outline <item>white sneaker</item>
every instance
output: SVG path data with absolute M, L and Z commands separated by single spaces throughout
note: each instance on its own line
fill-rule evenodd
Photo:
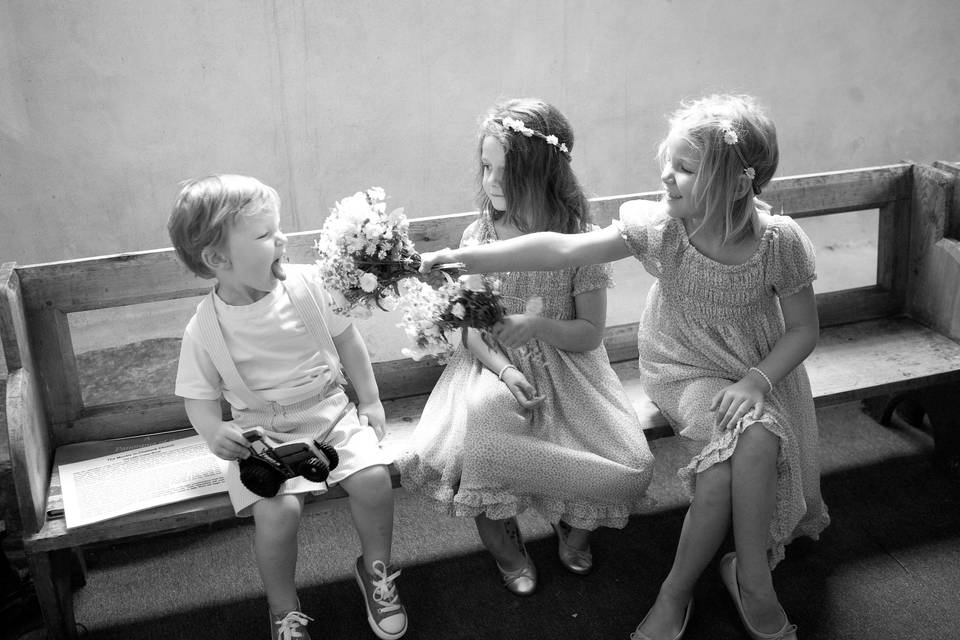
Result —
M 407 629 L 407 616 L 394 581 L 401 574 L 400 569 L 390 574 L 390 569 L 381 561 L 375 561 L 373 565 L 374 575 L 368 574 L 363 564 L 363 556 L 356 558 L 355 573 L 358 585 L 363 593 L 370 627 L 377 636 L 383 640 L 395 640 L 403 636 Z

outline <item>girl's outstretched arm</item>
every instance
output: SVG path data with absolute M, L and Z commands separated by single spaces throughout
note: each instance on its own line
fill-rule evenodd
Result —
M 435 252 L 422 253 L 421 272 L 427 272 L 436 264 L 455 262 L 463 262 L 467 273 L 482 273 L 498 271 L 546 271 L 567 267 L 606 263 L 632 255 L 615 224 L 605 228 L 587 233 L 569 234 L 550 232 L 533 233 L 489 244 L 468 246 L 453 250 L 448 248 Z

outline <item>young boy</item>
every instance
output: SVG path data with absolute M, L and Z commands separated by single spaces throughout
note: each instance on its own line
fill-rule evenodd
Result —
M 391 459 L 377 446 L 386 418 L 363 339 L 349 319 L 331 314 L 328 294 L 310 267 L 281 264 L 287 241 L 280 229 L 279 198 L 275 190 L 250 177 L 219 175 L 186 182 L 167 222 L 170 237 L 180 259 L 199 277 L 216 279 L 216 287 L 202 300 L 184 333 L 175 390 L 184 400 L 190 422 L 216 456 L 230 461 L 227 474 L 229 495 L 238 516 L 253 516 L 255 524 L 254 552 L 269 604 L 272 638 L 307 638 L 308 617 L 301 613 L 295 585 L 297 534 L 305 493 L 326 491 L 325 485 L 298 476 L 285 481 L 276 496 L 267 499 L 248 490 L 240 481 L 239 460 L 251 455 L 244 431 L 260 426 L 268 438 L 278 442 L 326 442 L 335 448 L 340 461 L 327 478 L 326 485 L 340 484 L 346 491 L 363 552 L 355 563 L 355 575 L 363 593 L 370 626 L 379 638 L 390 640 L 402 637 L 408 622 L 394 581 L 400 572 L 390 568 L 393 516 L 393 494 L 388 468 Z M 355 408 L 343 392 L 341 363 L 357 394 L 358 404 Z M 222 420 L 221 396 L 232 406 L 232 420 Z

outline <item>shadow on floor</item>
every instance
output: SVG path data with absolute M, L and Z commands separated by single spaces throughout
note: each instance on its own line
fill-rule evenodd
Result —
M 909 457 L 830 474 L 823 479 L 823 492 L 834 520 L 819 542 L 796 540 L 773 576 L 782 601 L 804 640 L 844 638 L 898 639 L 951 637 L 960 622 L 960 499 L 956 486 L 930 466 L 929 457 Z M 434 548 L 421 547 L 400 534 L 396 544 L 404 570 L 399 584 L 412 621 L 407 639 L 626 638 L 644 614 L 670 564 L 683 518 L 682 508 L 632 519 L 624 531 L 599 530 L 592 539 L 597 569 L 584 579 L 565 572 L 557 562 L 555 542 L 542 522 L 522 521 L 540 577 L 538 593 L 527 599 L 514 598 L 500 586 L 491 558 L 480 549 L 471 523 L 453 526 L 410 495 L 398 499 L 398 528 L 419 541 L 428 530 L 440 537 Z M 190 531 L 113 548 L 93 549 L 88 555 L 91 587 L 78 591 L 78 619 L 90 629 L 86 637 L 105 640 L 203 637 L 209 640 L 266 637 L 266 608 L 256 576 L 249 568 L 250 525 Z M 301 561 L 301 599 L 304 610 L 317 620 L 311 625 L 314 638 L 374 638 L 366 624 L 359 595 L 348 569 L 354 544 L 351 530 L 341 537 L 328 535 L 324 524 L 341 517 L 332 513 L 305 519 L 301 546 L 315 552 Z M 713 566 L 697 584 L 696 611 L 686 638 L 742 639 L 743 629 Z

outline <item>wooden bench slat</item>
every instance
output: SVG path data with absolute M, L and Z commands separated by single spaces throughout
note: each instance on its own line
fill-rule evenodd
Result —
M 31 313 L 45 306 L 70 312 L 201 295 L 209 290 L 210 282 L 193 276 L 178 261 L 171 248 L 17 267 L 23 283 L 25 305 Z M 783 211 L 798 218 L 843 211 L 870 209 L 911 196 L 911 164 L 899 164 L 886 166 L 773 179 L 763 196 L 778 212 Z M 426 251 L 454 244 L 476 213 L 466 212 L 411 220 L 410 233 L 419 251 Z M 659 192 L 646 192 L 594 199 L 597 224 L 607 225 L 617 214 L 621 202 L 638 198 L 656 198 Z M 293 263 L 311 263 L 315 258 L 313 244 L 319 230 L 290 233 L 288 253 Z
M 960 345 L 908 318 L 888 318 L 824 329 L 817 348 L 807 362 L 815 402 L 818 407 L 876 396 L 890 395 L 934 384 L 960 382 Z M 25 540 L 28 548 L 45 551 L 161 531 L 170 531 L 232 518 L 233 512 L 225 493 L 161 507 L 70 530 L 66 528 L 62 517 L 50 517 L 41 531 Z M 645 432 L 650 440 L 672 435 L 672 431 L 666 420 L 642 390 L 640 375 L 636 361 L 623 361 L 613 365 L 638 413 Z M 427 394 L 385 401 L 388 423 L 382 446 L 395 455 L 400 453 L 419 420 Z M 49 509 L 62 508 L 59 475 L 54 468 L 47 504 Z M 343 497 L 338 489 L 326 495 L 324 499 Z M 392 467 L 395 485 L 399 483 L 398 471 Z

